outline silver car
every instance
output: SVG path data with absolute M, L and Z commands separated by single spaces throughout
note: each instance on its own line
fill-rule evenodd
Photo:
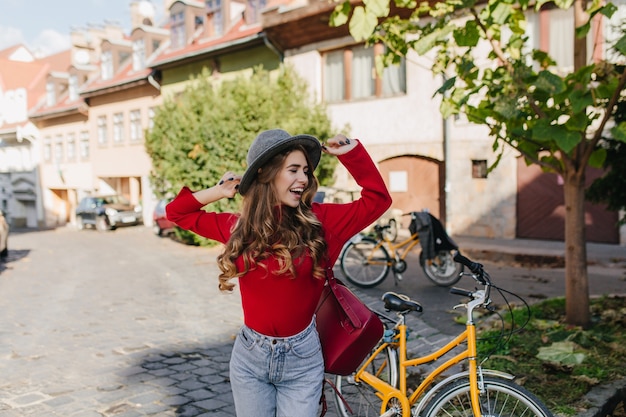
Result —
M 123 226 L 129 226 L 143 224 L 142 208 L 138 205 L 133 205 L 125 198 L 119 195 L 109 195 L 107 196 L 91 196 L 83 198 L 78 205 L 76 212 L 76 218 L 77 228 L 81 230 L 88 226 L 92 226 L 101 231 L 114 230 L 118 227 Z

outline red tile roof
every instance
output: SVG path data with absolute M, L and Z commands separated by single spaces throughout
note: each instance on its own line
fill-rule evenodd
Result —
M 27 109 L 33 108 L 42 96 L 45 96 L 46 90 L 46 79 L 47 75 L 50 70 L 50 64 L 38 61 L 32 62 L 26 62 L 12 61 L 5 59 L 0 59 L 0 89 L 4 91 L 11 90 L 15 90 L 19 88 L 26 88 L 28 96 Z
M 174 50 L 168 49 L 159 55 L 153 60 L 152 65 L 154 67 L 182 59 L 192 56 L 196 56 L 206 52 L 219 49 L 220 46 L 226 46 L 238 40 L 243 40 L 257 34 L 262 32 L 262 27 L 258 24 L 247 26 L 242 19 L 229 30 L 224 36 L 217 38 L 213 38 L 197 39 L 183 48 Z
M 52 71 L 67 71 L 71 63 L 70 50 L 65 51 L 40 59 L 30 62 L 25 62 L 9 60 L 10 53 L 6 53 L 9 49 L 12 52 L 23 45 L 18 45 L 15 47 L 6 49 L 0 52 L 0 89 L 4 91 L 25 88 L 28 94 L 27 105 L 28 110 L 32 109 L 45 97 L 46 89 L 47 75 Z
M 14 52 L 21 48 L 25 48 L 27 51 L 28 49 L 25 45 L 21 44 L 17 44 L 17 45 L 12 46 L 3 50 L 0 50 L 0 59 L 5 58 L 3 59 L 8 59 Z

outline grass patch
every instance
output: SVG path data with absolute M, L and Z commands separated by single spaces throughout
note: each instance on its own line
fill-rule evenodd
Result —
M 590 299 L 591 325 L 586 329 L 565 325 L 565 298 L 550 299 L 530 306 L 531 315 L 528 323 L 523 330 L 514 334 L 507 340 L 502 340 L 502 324 L 497 322 L 492 328 L 481 328 L 478 333 L 480 340 L 478 346 L 480 357 L 489 353 L 489 358 L 482 367 L 508 372 L 518 377 L 517 382 L 541 398 L 553 413 L 566 416 L 574 415 L 589 408 L 582 398 L 596 385 L 608 383 L 626 377 L 626 297 L 605 296 Z M 527 309 L 520 308 L 513 311 L 514 322 L 520 324 L 525 321 Z M 511 316 L 507 312 L 505 316 L 505 327 L 511 328 Z

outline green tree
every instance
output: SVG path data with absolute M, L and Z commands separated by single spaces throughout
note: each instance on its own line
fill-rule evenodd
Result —
M 331 130 L 331 124 L 324 106 L 312 103 L 307 91 L 307 84 L 289 67 L 284 67 L 276 74 L 257 67 L 251 77 L 242 77 L 216 84 L 212 83 L 207 71 L 192 80 L 185 90 L 179 95 L 168 97 L 155 113 L 153 130 L 146 137 L 146 149 L 152 161 L 151 181 L 158 197 L 175 195 L 184 184 L 195 190 L 213 186 L 226 171 L 241 173 L 245 172 L 247 150 L 257 133 L 263 130 L 274 128 L 282 128 L 293 134 L 304 133 L 313 135 L 323 141 L 337 133 Z M 337 159 L 323 157 L 316 171 L 319 182 L 325 185 L 332 182 Z M 237 210 L 239 200 L 221 200 L 211 206 L 214 211 Z M 183 240 L 196 244 L 209 243 L 193 234 L 177 231 Z
M 418 3 L 414 0 L 394 0 L 397 12 L 391 13 L 390 0 L 366 0 L 363 5 L 353 7 L 349 1 L 338 4 L 331 18 L 331 25 L 349 24 L 350 33 L 357 40 L 365 40 L 370 44 L 381 42 L 385 44 L 387 52 L 377 64 L 379 68 L 396 62 L 411 50 L 433 57 L 432 71 L 444 75 L 446 80 L 438 91 L 442 98 L 441 110 L 444 118 L 456 113 L 464 113 L 470 121 L 488 127 L 494 141 L 493 148 L 499 155 L 494 165 L 499 161 L 506 144 L 518 150 L 528 164 L 537 164 L 547 171 L 558 173 L 564 179 L 565 222 L 566 321 L 571 324 L 586 326 L 589 322 L 589 297 L 584 212 L 584 188 L 585 172 L 588 166 L 601 167 L 607 154 L 601 134 L 610 127 L 613 139 L 626 142 L 626 123 L 611 124 L 616 105 L 623 100 L 621 93 L 626 82 L 626 72 L 606 61 L 589 64 L 586 55 L 586 38 L 594 16 L 611 16 L 617 8 L 611 2 L 605 5 L 599 0 L 559 0 L 549 4 L 544 0 L 533 2 L 526 0 L 448 0 Z M 531 7 L 538 11 L 544 7 L 573 8 L 576 37 L 574 41 L 574 70 L 567 74 L 558 73 L 554 60 L 544 51 L 532 49 L 527 41 L 525 12 Z M 622 60 L 626 52 L 626 39 L 623 33 L 614 46 L 614 52 Z M 481 60 L 488 62 L 483 67 L 477 63 Z M 481 53 L 486 48 L 489 54 Z

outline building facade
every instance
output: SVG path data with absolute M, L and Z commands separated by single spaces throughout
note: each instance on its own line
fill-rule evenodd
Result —
M 564 209 L 562 185 L 555 174 L 536 173 L 536 167 L 527 167 L 514 148 L 505 149 L 496 169 L 488 173 L 487 169 L 499 157 L 492 149 L 493 141 L 486 128 L 469 123 L 464 117 L 443 119 L 439 110 L 439 101 L 435 93 L 445 80 L 432 76 L 429 56 L 419 56 L 411 50 L 399 66 L 387 67 L 381 77 L 375 71 L 375 56 L 383 52 L 382 44 L 366 48 L 346 34 L 347 25 L 330 29 L 327 22 L 335 5 L 311 1 L 298 3 L 298 7 L 279 5 L 267 9 L 263 16 L 264 31 L 285 57 L 309 83 L 313 96 L 327 104 L 332 120 L 339 126 L 349 126 L 350 134 L 361 139 L 374 154 L 393 197 L 393 206 L 405 212 L 426 209 L 442 220 L 450 234 L 500 238 L 520 237 L 562 240 L 564 235 Z M 573 67 L 573 10 L 543 9 L 538 13 L 529 13 L 529 43 L 556 56 L 559 69 L 570 72 Z M 587 203 L 587 235 L 591 242 L 620 243 L 620 232 L 617 224 L 617 214 Z M 593 23 L 594 38 L 589 38 L 587 55 L 591 60 L 606 57 L 610 53 L 603 39 L 610 38 L 617 21 L 602 20 L 598 17 Z M 536 188 L 529 194 L 527 186 L 541 181 L 546 188 Z M 339 182 L 349 180 L 340 176 Z
M 537 173 L 523 163 L 513 149 L 506 150 L 497 168 L 487 174 L 487 168 L 496 158 L 488 132 L 461 117 L 443 119 L 439 110 L 439 99 L 433 95 L 445 80 L 432 75 L 429 59 L 410 52 L 399 66 L 388 67 L 380 77 L 374 69 L 376 56 L 384 51 L 382 45 L 367 47 L 349 36 L 346 25 L 336 28 L 327 24 L 335 4 L 317 1 L 261 0 L 166 1 L 165 24 L 154 22 L 149 6 L 142 1 L 130 3 L 133 28 L 128 35 L 116 27 L 91 28 L 87 36 L 72 32 L 73 45 L 64 65 L 41 69 L 45 83 L 30 99 L 29 112 L 17 123 L 0 125 L 0 137 L 22 161 L 20 166 L 11 165 L 15 159 L 0 147 L 0 204 L 23 225 L 54 227 L 74 223 L 74 210 L 81 197 L 89 194 L 118 193 L 143 206 L 145 224 L 149 226 L 156 199 L 149 179 L 151 163 L 143 144 L 155 111 L 165 98 L 179 94 L 193 78 L 207 71 L 215 82 L 249 73 L 258 64 L 273 72 L 282 64 L 292 65 L 309 85 L 311 96 L 326 105 L 334 127 L 360 139 L 372 153 L 393 196 L 393 207 L 405 211 L 427 210 L 442 220 L 450 234 L 500 238 L 523 237 L 562 240 L 557 229 L 543 236 L 546 226 L 534 227 L 544 221 L 556 224 L 562 218 L 562 202 L 555 200 L 548 204 L 528 205 L 528 201 L 545 202 L 547 196 L 560 194 L 558 179 Z M 571 13 L 557 9 L 529 16 L 529 38 L 532 44 L 555 55 L 563 69 L 568 69 L 572 48 L 564 31 L 573 30 Z M 600 231 L 589 240 L 611 243 L 626 242 L 625 232 L 610 222 L 618 216 L 595 206 L 590 208 L 590 227 Z M 356 186 L 346 172 L 338 168 L 335 187 L 349 190 Z M 611 36 L 611 22 L 598 20 L 594 25 L 598 41 Z M 1 97 L 6 102 L 24 100 L 16 87 Z M 608 55 L 610 51 L 594 49 L 590 40 L 588 56 L 593 59 Z M 7 190 L 20 190 L 21 204 Z M 541 181 L 548 185 L 538 191 L 530 186 Z M 28 61 L 28 56 L 18 50 L 9 52 Z M 609 219 L 599 229 L 599 218 Z

